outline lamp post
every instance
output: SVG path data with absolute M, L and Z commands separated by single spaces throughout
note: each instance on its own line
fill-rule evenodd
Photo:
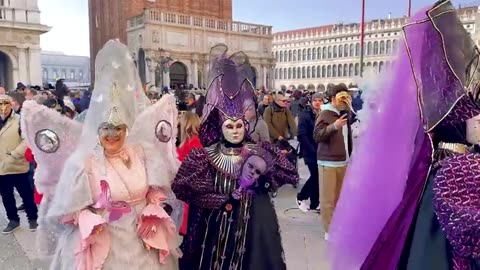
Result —
M 411 17 L 411 13 L 412 1 L 410 0 L 408 0 L 408 17 Z

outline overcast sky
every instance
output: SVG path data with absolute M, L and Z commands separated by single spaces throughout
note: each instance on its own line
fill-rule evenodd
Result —
M 361 5 L 361 0 L 279 0 L 272 1 L 255 0 L 233 0 L 233 12 L 234 20 L 239 21 L 272 25 L 275 32 L 342 22 L 359 22 L 361 15 L 360 11 Z M 88 0 L 38 0 L 41 13 L 42 23 L 52 27 L 50 32 L 42 35 L 41 40 L 42 50 L 60 51 L 66 54 L 88 56 L 89 52 Z M 408 0 L 366 0 L 366 19 L 386 18 L 390 12 L 393 17 L 400 17 L 407 14 Z M 437 2 L 434 0 L 412 0 L 413 10 Z M 480 0 L 454 0 L 455 5 L 464 4 L 480 4 Z

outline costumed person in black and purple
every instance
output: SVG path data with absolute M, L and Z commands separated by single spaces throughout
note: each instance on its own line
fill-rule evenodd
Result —
M 477 147 L 468 148 L 476 142 L 467 139 L 467 134 L 473 132 L 466 123 L 480 114 L 478 103 L 478 71 L 479 51 L 462 25 L 450 1 L 439 1 L 433 6 L 425 8 L 416 14 L 404 28 L 405 46 L 401 46 L 400 53 L 393 68 L 394 79 L 382 88 L 382 93 L 368 128 L 362 137 L 349 169 L 340 201 L 332 224 L 331 245 L 334 256 L 334 269 L 391 270 L 399 269 L 416 270 L 430 269 L 441 270 L 469 270 L 480 269 L 480 177 L 480 156 Z M 362 230 L 351 230 L 352 223 Z M 399 107 L 399 97 L 403 101 Z
M 251 80 L 253 76 L 253 71 L 245 54 L 240 52 L 229 57 L 225 56 L 227 49 L 226 45 L 218 45 L 211 50 L 212 62 L 210 77 L 211 82 L 206 98 L 206 108 L 199 135 L 204 147 L 192 150 L 184 160 L 173 183 L 172 188 L 178 198 L 189 205 L 188 230 L 181 246 L 184 255 L 180 261 L 180 269 L 259 270 L 282 270 L 286 269 L 278 224 L 273 206 L 268 196 L 268 191 L 277 189 L 284 184 L 296 184 L 299 178 L 296 169 L 280 152 L 276 147 L 267 142 L 251 144 L 248 134 L 248 125 L 244 115 L 250 106 L 254 106 L 255 95 Z M 242 165 L 253 166 L 246 161 L 251 154 L 263 152 L 262 157 L 268 163 L 265 171 L 259 170 L 264 177 L 256 181 L 245 181 L 240 177 Z

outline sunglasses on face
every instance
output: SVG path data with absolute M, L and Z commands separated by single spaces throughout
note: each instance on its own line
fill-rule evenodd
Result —
M 1 101 L 0 104 L 1 105 L 5 106 L 10 105 L 11 105 L 11 102 L 9 101 Z

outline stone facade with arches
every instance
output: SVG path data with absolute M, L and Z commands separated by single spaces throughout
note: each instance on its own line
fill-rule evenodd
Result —
M 313 89 L 313 85 L 318 92 L 327 89 L 329 85 L 343 83 L 349 86 L 353 86 L 358 82 L 360 74 L 360 23 L 321 26 L 317 27 L 276 33 L 273 42 L 273 50 L 276 61 L 276 66 L 274 70 L 275 89 L 288 88 L 303 89 Z M 373 69 L 375 73 L 380 73 L 389 67 L 395 59 L 402 36 L 401 27 L 407 22 L 407 18 L 398 18 L 370 21 L 365 24 L 364 57 L 364 70 Z M 477 32 L 478 19 L 478 7 L 469 7 L 458 10 L 460 18 L 467 30 L 478 44 Z
M 42 85 L 41 53 L 40 44 L 40 35 L 49 31 L 49 27 L 45 26 L 40 23 L 40 12 L 38 7 L 37 0 L 20 0 L 14 1 L 0 0 L 0 86 L 10 90 L 14 89 L 17 82 L 21 82 L 25 84 Z
M 208 73 L 210 62 L 210 48 L 218 44 L 227 44 L 230 54 L 239 51 L 244 51 L 248 56 L 255 70 L 256 76 L 253 83 L 256 88 L 273 88 L 273 69 L 275 62 L 272 51 L 272 45 L 273 35 L 271 26 L 258 25 L 246 23 L 162 11 L 154 9 L 146 9 L 143 14 L 129 19 L 127 28 L 128 46 L 135 57 L 141 71 L 144 65 L 144 83 L 149 83 L 158 87 L 171 87 L 181 85 L 197 88 L 208 87 Z M 144 57 L 138 55 L 141 50 L 145 53 Z

